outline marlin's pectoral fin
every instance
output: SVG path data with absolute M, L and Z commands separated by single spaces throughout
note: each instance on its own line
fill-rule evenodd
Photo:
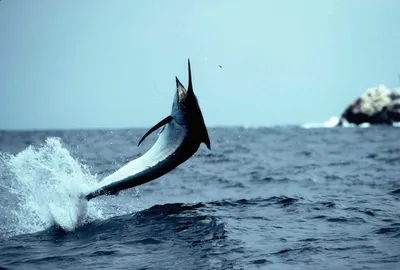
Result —
M 138 144 L 138 147 L 144 139 L 153 132 L 159 128 L 169 123 L 173 118 L 171 115 L 169 116 L 168 116 L 162 120 L 154 126 L 148 131 L 147 132 L 141 139 Z

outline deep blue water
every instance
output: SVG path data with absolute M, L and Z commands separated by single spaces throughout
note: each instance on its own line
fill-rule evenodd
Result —
M 75 227 L 73 221 L 75 212 L 72 199 L 67 195 L 91 185 L 127 162 L 144 153 L 155 140 L 155 135 L 138 148 L 136 144 L 146 129 L 114 130 L 0 132 L 0 266 L 9 269 L 290 269 L 400 269 L 400 129 L 389 127 L 310 129 L 291 127 L 253 129 L 235 128 L 218 128 L 209 130 L 212 147 L 212 152 L 203 145 L 194 157 L 167 175 L 137 188 L 121 192 L 119 196 L 99 197 L 89 202 L 88 218 L 83 226 Z

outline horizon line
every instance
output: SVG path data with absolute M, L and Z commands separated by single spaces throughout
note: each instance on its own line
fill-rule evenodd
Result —
M 151 126 L 144 127 L 146 126 L 138 126 L 136 127 L 84 127 L 62 128 L 0 128 L 0 132 L 29 132 L 52 131 L 73 131 L 94 130 L 119 130 L 142 129 L 147 129 Z M 215 125 L 207 126 L 207 128 L 250 128 L 248 129 L 255 128 L 263 128 L 284 127 L 294 127 L 304 125 L 302 124 L 287 124 L 265 125 L 243 125 L 236 124 L 238 125 Z

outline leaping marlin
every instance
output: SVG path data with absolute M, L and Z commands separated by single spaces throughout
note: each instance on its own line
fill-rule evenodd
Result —
M 176 77 L 176 93 L 173 102 L 171 114 L 154 126 L 143 136 L 138 145 L 149 135 L 154 131 L 162 127 L 162 129 L 156 142 L 145 154 L 127 164 L 112 174 L 104 178 L 93 191 L 84 197 L 88 200 L 103 195 L 116 195 L 119 191 L 137 186 L 153 180 L 169 172 L 188 159 L 197 151 L 201 143 L 205 143 L 208 149 L 211 149 L 209 137 L 198 102 L 193 90 L 191 75 L 190 61 L 188 59 L 188 73 L 189 81 L 187 91 Z

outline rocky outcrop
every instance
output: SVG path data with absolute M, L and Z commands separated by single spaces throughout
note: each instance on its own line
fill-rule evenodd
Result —
M 386 124 L 391 125 L 396 122 L 400 122 L 400 89 L 394 90 L 392 91 L 388 89 L 383 85 L 376 88 L 371 88 L 349 106 L 346 109 L 342 114 L 338 125 L 341 126 L 346 121 L 358 125 L 363 123 L 378 124 Z

